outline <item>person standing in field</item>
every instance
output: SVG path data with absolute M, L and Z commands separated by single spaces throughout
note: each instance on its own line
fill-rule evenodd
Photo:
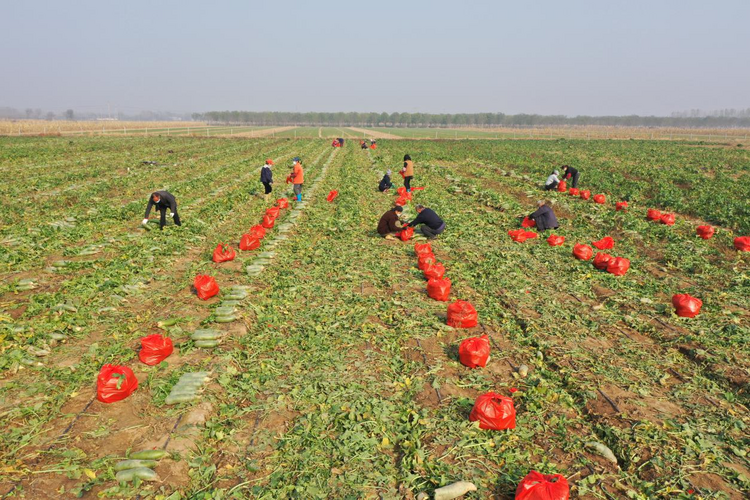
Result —
M 413 220 L 404 225 L 404 227 L 414 227 L 419 224 L 423 224 L 421 231 L 424 236 L 431 240 L 434 239 L 445 230 L 446 226 L 445 222 L 431 209 L 427 208 L 422 205 L 416 205 L 416 209 L 418 216 Z
M 392 184 L 391 177 L 392 171 L 389 169 L 385 175 L 384 175 L 379 184 L 378 188 L 380 192 L 384 192 L 393 187 L 393 182 Z
M 181 222 L 177 210 L 176 198 L 170 193 L 166 191 L 157 191 L 152 193 L 149 199 L 142 224 L 143 226 L 147 225 L 150 212 L 154 205 L 160 212 L 160 230 L 166 225 L 166 212 L 169 207 L 171 217 L 177 226 L 181 226 Z
M 302 187 L 304 182 L 304 176 L 303 169 L 301 165 L 301 161 L 299 157 L 294 157 L 292 165 L 292 172 L 290 176 L 290 180 L 293 185 L 293 191 L 296 196 L 297 201 L 300 202 L 301 200 Z
M 411 192 L 411 188 L 410 183 L 413 178 L 414 174 L 414 169 L 413 162 L 409 154 L 405 154 L 404 157 L 404 164 L 401 171 L 404 181 L 404 187 L 406 188 L 407 192 Z
M 400 218 L 403 208 L 397 205 L 381 216 L 377 228 L 379 234 L 386 239 L 396 239 L 395 234 L 401 230 L 399 225 Z
M 563 165 L 563 179 L 571 179 L 572 184 L 571 187 L 576 188 L 578 184 L 579 176 L 580 175 L 578 170 L 568 165 Z
M 547 191 L 556 189 L 560 181 L 559 176 L 559 170 L 554 170 L 552 174 L 548 177 L 545 183 L 544 190 Z
M 272 191 L 273 177 L 271 168 L 273 164 L 273 160 L 267 159 L 261 170 L 260 181 L 263 185 L 265 190 L 264 196 L 267 203 L 270 194 Z
M 535 221 L 538 232 L 543 232 L 549 229 L 558 229 L 559 225 L 558 221 L 554 212 L 547 201 L 543 200 L 538 200 L 537 205 L 538 209 L 527 217 Z

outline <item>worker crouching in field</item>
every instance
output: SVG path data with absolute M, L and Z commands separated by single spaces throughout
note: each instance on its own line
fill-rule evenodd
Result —
M 299 203 L 301 200 L 302 187 L 304 180 L 304 175 L 303 170 L 301 165 L 301 161 L 299 157 L 294 157 L 292 167 L 292 172 L 290 176 L 291 183 L 293 184 L 293 190 L 297 200 Z
M 560 182 L 559 175 L 559 170 L 554 170 L 552 174 L 548 177 L 545 183 L 544 190 L 547 191 L 556 189 Z
M 578 181 L 580 175 L 578 170 L 568 165 L 563 165 L 563 179 L 571 179 L 571 187 L 575 189 L 578 185 Z
M 401 171 L 404 182 L 404 187 L 406 188 L 407 192 L 411 192 L 410 182 L 413 178 L 414 174 L 414 169 L 413 162 L 409 154 L 404 155 L 404 164 Z
M 377 232 L 386 239 L 396 239 L 395 234 L 402 229 L 399 224 L 401 215 L 403 208 L 400 206 L 395 206 L 384 214 L 380 218 L 377 228 Z
M 444 231 L 446 226 L 444 221 L 432 210 L 421 205 L 417 205 L 416 208 L 418 215 L 415 219 L 405 225 L 405 227 L 415 227 L 416 225 L 423 224 L 421 231 L 427 239 L 433 239 Z
M 393 182 L 392 184 L 391 177 L 392 171 L 389 169 L 385 175 L 384 175 L 379 184 L 378 188 L 380 192 L 385 192 L 393 187 Z
M 267 159 L 264 165 L 261 170 L 260 181 L 263 185 L 265 190 L 264 197 L 265 195 L 265 201 L 267 202 L 272 191 L 273 178 L 272 173 L 272 168 L 273 162 L 271 159 Z
M 160 212 L 160 230 L 166 225 L 166 214 L 168 207 L 170 211 L 170 217 L 173 218 L 175 225 L 180 226 L 181 222 L 177 210 L 177 206 L 175 198 L 173 195 L 166 191 L 159 191 L 152 193 L 149 199 L 142 224 L 145 225 L 148 223 L 148 219 L 151 209 L 155 206 Z
M 543 200 L 538 200 L 537 205 L 538 209 L 527 217 L 535 221 L 538 232 L 542 232 L 548 229 L 558 229 L 559 225 L 558 221 L 554 212 L 547 202 Z

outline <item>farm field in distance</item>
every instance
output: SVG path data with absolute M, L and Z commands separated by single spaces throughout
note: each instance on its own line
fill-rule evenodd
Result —
M 0 395 L 0 496 L 11 498 L 307 498 L 410 498 L 462 479 L 479 487 L 465 498 L 512 498 L 517 484 L 531 469 L 567 477 L 573 499 L 675 498 L 742 499 L 750 492 L 750 397 L 750 253 L 735 251 L 733 239 L 750 235 L 750 151 L 734 142 L 618 140 L 496 140 L 491 130 L 468 141 L 378 140 L 377 150 L 360 150 L 361 131 L 346 127 L 298 127 L 260 137 L 0 137 Z M 432 208 L 446 221 L 447 231 L 430 244 L 452 283 L 450 298 L 470 301 L 478 311 L 479 325 L 469 329 L 446 327 L 446 303 L 429 298 L 412 242 L 385 241 L 374 232 L 380 215 L 394 205 L 395 194 L 376 191 L 383 171 L 393 169 L 395 185 L 406 152 L 414 159 L 416 191 L 404 210 L 411 220 L 416 202 Z M 508 235 L 543 197 L 551 200 L 566 243 L 549 247 L 545 236 L 515 244 Z M 484 431 L 468 419 L 476 398 L 490 390 L 513 398 L 517 415 L 514 430 Z M 607 237 L 615 239 L 611 254 L 631 259 L 626 275 L 616 277 L 572 256 L 573 245 Z M 96 400 L 96 374 L 108 363 L 130 367 L 139 387 L 125 399 L 108 405 Z M 148 195 L 159 188 L 176 195 L 182 226 L 139 228 Z M 115 465 L 136 450 L 159 449 L 170 453 L 154 466 L 157 481 L 117 482 Z M 607 196 L 604 205 L 539 187 L 552 170 L 566 163 L 581 169 L 580 188 Z M 291 200 L 256 250 L 240 251 L 238 242 L 282 196 Z M 457 361 L 460 341 L 482 334 L 491 340 L 491 359 L 485 368 L 469 369 Z M 175 344 L 174 353 L 155 367 L 139 362 L 140 338 L 153 334 L 168 335 Z M 168 396 L 184 373 L 209 373 L 197 400 L 167 405 Z M 284 179 L 294 156 L 302 157 L 306 180 L 302 205 L 297 205 Z M 675 315 L 671 296 L 687 293 L 703 300 L 703 309 L 694 319 Z M 218 322 L 222 298 L 233 285 L 248 295 L 237 303 L 234 322 Z M 204 302 L 190 289 L 197 274 L 213 275 L 222 291 Z M 264 202 L 258 173 L 266 157 L 275 160 L 273 199 Z M 222 335 L 218 347 L 203 348 L 190 336 L 197 329 L 215 329 Z M 210 257 L 221 242 L 237 251 L 235 260 L 217 265 Z M 648 208 L 676 215 L 672 226 L 646 220 Z M 696 237 L 697 225 L 714 225 L 717 234 L 707 241 Z M 381 128 L 374 131 L 398 136 L 411 129 Z M 343 148 L 331 148 L 330 137 L 348 138 Z M 591 443 L 607 446 L 614 456 L 605 458 Z M 325 199 L 330 189 L 339 191 L 333 203 Z M 628 201 L 627 211 L 614 211 L 620 201 Z M 447 140 L 453 130 L 436 129 Z

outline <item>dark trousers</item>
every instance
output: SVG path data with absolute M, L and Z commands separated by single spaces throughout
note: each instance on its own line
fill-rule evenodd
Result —
M 580 173 L 578 172 L 576 172 L 572 177 L 571 182 L 572 180 L 572 187 L 575 188 L 577 187 L 578 182 Z
M 413 178 L 413 176 L 407 176 L 405 177 L 404 178 L 404 187 L 408 190 L 406 191 L 410 191 L 411 187 L 410 186 L 411 181 Z
M 430 228 L 426 225 L 422 225 L 421 230 L 424 236 L 428 238 L 432 238 L 442 233 L 445 229 L 445 223 L 443 223 L 438 229 L 434 230 Z
M 272 188 L 271 183 L 263 182 L 263 183 L 265 190 L 265 194 L 269 194 L 272 192 Z
M 160 229 L 164 229 L 163 228 L 166 224 L 166 216 L 167 210 L 168 209 L 164 208 L 163 209 L 159 209 L 160 211 Z M 175 212 L 174 215 L 173 220 L 176 226 L 181 226 L 181 222 L 179 216 L 177 212 Z
M 554 182 L 554 180 L 551 184 L 545 185 L 544 190 L 547 191 L 556 189 L 558 185 L 558 182 Z

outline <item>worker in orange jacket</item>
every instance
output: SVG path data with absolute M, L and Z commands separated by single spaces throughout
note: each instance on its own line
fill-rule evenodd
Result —
M 301 165 L 301 161 L 299 157 L 295 157 L 292 161 L 293 161 L 292 168 L 292 172 L 290 176 L 293 187 L 293 191 L 296 196 L 297 201 L 300 202 L 301 200 L 302 186 L 304 182 L 304 176 L 303 169 Z

